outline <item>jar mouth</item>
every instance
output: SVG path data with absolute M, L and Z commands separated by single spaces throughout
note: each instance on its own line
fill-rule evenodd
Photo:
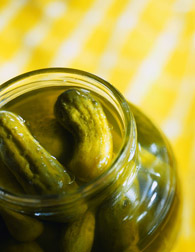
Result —
M 82 195 L 82 197 L 89 197 L 93 195 L 97 190 L 101 191 L 104 186 L 104 181 L 114 173 L 115 174 L 120 173 L 121 164 L 125 158 L 128 152 L 128 163 L 132 160 L 134 156 L 136 151 L 137 137 L 135 121 L 133 115 L 127 102 L 121 93 L 113 86 L 108 82 L 101 78 L 93 74 L 81 70 L 70 68 L 44 68 L 25 73 L 11 79 L 1 85 L 0 92 L 2 98 L 0 102 L 0 108 L 6 103 L 6 99 L 7 99 L 9 103 L 9 98 L 7 95 L 10 92 L 14 92 L 17 88 L 18 83 L 26 81 L 30 78 L 36 77 L 38 78 L 40 76 L 46 82 L 54 76 L 61 75 L 58 77 L 63 78 L 63 73 L 69 77 L 74 76 L 75 79 L 79 79 L 86 78 L 88 82 L 90 82 L 93 84 L 98 83 L 120 108 L 122 114 L 124 126 L 123 131 L 123 140 L 119 151 L 111 164 L 108 169 L 99 176 L 91 181 L 81 186 L 75 191 L 62 194 L 58 195 L 23 195 L 11 193 L 4 189 L 0 187 L 0 200 L 8 203 L 12 205 L 26 206 L 30 206 L 39 205 L 43 207 L 46 207 L 54 205 L 60 205 L 66 202 L 70 203 L 75 201 L 79 197 Z M 132 171 L 132 179 L 134 176 L 135 171 Z M 13 88 L 9 89 L 10 85 Z M 5 95 L 8 98 L 5 99 Z

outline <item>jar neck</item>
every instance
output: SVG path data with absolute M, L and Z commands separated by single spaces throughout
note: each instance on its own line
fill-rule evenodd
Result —
M 70 69 L 53 68 L 51 69 L 44 69 L 28 73 L 15 78 L 2 85 L 0 93 L 3 98 L 0 107 L 4 106 L 7 102 L 11 101 L 19 96 L 38 89 L 45 88 L 50 88 L 54 86 L 67 87 L 85 88 L 95 93 L 100 97 L 103 97 L 116 113 L 118 119 L 121 123 L 122 139 L 121 147 L 108 170 L 106 171 L 96 179 L 86 185 L 81 186 L 76 192 L 68 194 L 47 197 L 41 196 L 32 197 L 23 195 L 21 196 L 11 194 L 0 189 L 0 200 L 11 208 L 19 211 L 25 207 L 26 211 L 32 212 L 38 215 L 37 208 L 40 214 L 42 212 L 46 215 L 51 207 L 53 212 L 78 207 L 78 202 L 83 199 L 94 204 L 101 201 L 106 197 L 113 193 L 128 176 L 128 183 L 131 184 L 137 171 L 136 160 L 137 139 L 136 124 L 133 115 L 128 104 L 122 95 L 111 85 L 102 79 L 86 72 Z

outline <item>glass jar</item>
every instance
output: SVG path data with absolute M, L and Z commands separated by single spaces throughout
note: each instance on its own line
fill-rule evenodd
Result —
M 128 252 L 147 251 L 170 251 L 178 229 L 179 203 L 178 182 L 174 157 L 166 138 L 139 109 L 129 103 L 125 99 L 114 87 L 104 80 L 92 74 L 74 69 L 60 68 L 51 68 L 38 70 L 21 75 L 1 85 L 0 94 L 0 110 L 8 110 L 19 115 L 24 119 L 32 134 L 40 143 L 46 149 L 62 163 L 69 159 L 74 147 L 71 136 L 65 133 L 55 121 L 53 107 L 58 95 L 65 90 L 72 88 L 86 90 L 96 98 L 102 105 L 108 120 L 113 139 L 113 160 L 108 170 L 88 183 L 82 184 L 74 191 L 58 195 L 29 195 L 22 193 L 11 174 L 7 175 L 1 161 L 0 196 L 0 212 L 2 216 L 0 229 L 4 230 L 4 234 L 1 238 L 1 251 L 10 251 L 10 245 L 21 251 L 22 245 L 28 251 L 66 251 L 63 245 L 63 235 L 67 227 L 81 219 L 88 212 L 93 213 L 93 224 L 82 228 L 77 235 L 81 239 L 72 243 L 79 244 L 77 250 L 71 249 L 67 251 L 122 251 Z M 36 235 L 26 239 L 23 234 L 28 234 L 29 230 L 34 228 Z M 82 247 L 82 243 L 90 243 L 88 247 Z M 17 237 L 16 233 L 20 233 L 25 238 Z M 32 225 L 37 221 L 38 229 Z M 3 145 L 0 138 L 0 150 Z

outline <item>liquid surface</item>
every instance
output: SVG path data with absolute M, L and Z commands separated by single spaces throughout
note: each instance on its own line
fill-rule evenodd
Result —
M 23 118 L 31 133 L 46 150 L 63 164 L 66 164 L 71 158 L 72 154 L 74 150 L 74 140 L 71 134 L 62 127 L 57 121 L 54 115 L 54 105 L 58 97 L 66 88 L 55 88 L 50 88 L 37 90 L 27 94 L 19 97 L 5 105 L 3 109 L 13 112 Z M 108 120 L 113 139 L 113 159 L 120 149 L 121 145 L 122 137 L 121 127 L 116 120 L 116 115 L 113 114 L 112 109 L 105 102 L 101 101 L 105 113 Z

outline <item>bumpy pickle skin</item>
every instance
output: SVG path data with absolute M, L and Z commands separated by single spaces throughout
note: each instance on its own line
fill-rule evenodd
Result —
M 12 237 L 19 241 L 22 241 L 27 242 L 35 240 L 38 236 L 40 236 L 44 228 L 43 223 L 40 221 L 28 216 L 23 215 L 7 209 L 2 206 L 0 206 L 0 215 L 1 215 L 4 222 Z M 1 186 L 6 189 L 14 193 L 20 194 L 24 193 L 22 189 L 10 172 L 9 169 L 1 164 L 0 167 L 0 175 L 1 173 L 0 180 Z
M 54 110 L 57 119 L 62 126 L 73 134 L 75 141 L 75 147 L 73 156 L 71 160 L 68 165 L 68 167 L 79 181 L 87 182 L 97 177 L 105 171 L 108 167 L 112 159 L 113 146 L 112 137 L 107 119 L 100 103 L 91 96 L 86 92 L 82 90 L 70 89 L 61 94 L 58 98 Z
M 95 222 L 95 217 L 94 215 L 91 211 L 87 211 L 86 213 L 77 220 L 76 220 L 68 225 L 63 231 L 62 238 L 62 252 L 90 252 L 92 247 L 94 238 Z
M 15 194 L 23 194 L 24 192 L 23 188 L 22 188 L 13 175 L 7 167 L 0 161 L 0 187 L 5 190 Z
M 71 179 L 69 175 L 61 164 L 42 147 L 31 134 L 25 124 L 24 120 L 18 116 L 13 113 L 6 111 L 1 110 L 0 113 L 0 161 L 4 163 L 4 165 L 8 167 L 19 183 L 23 188 L 26 193 L 33 194 L 58 194 L 67 191 L 71 190 L 75 187 L 75 183 L 71 181 Z
M 28 216 L 23 215 L 7 209 L 2 206 L 0 206 L 0 214 L 8 230 L 12 237 L 19 241 L 29 242 L 34 240 L 41 235 L 44 228 L 43 223 L 40 221 Z M 0 185 L 6 190 L 16 194 L 23 194 L 24 192 L 21 187 L 7 167 L 5 166 L 1 163 L 0 166 Z

